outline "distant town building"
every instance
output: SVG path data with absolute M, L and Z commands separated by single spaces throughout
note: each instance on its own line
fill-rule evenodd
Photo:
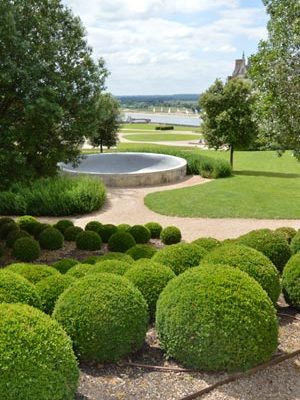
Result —
M 232 75 L 228 77 L 228 80 L 235 78 L 245 78 L 248 70 L 248 65 L 246 61 L 244 53 L 241 59 L 236 59 L 235 62 L 235 67 L 233 72 Z

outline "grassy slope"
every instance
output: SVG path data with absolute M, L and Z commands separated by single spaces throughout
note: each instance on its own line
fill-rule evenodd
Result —
M 128 140 L 147 142 L 172 141 L 183 141 L 196 140 L 201 138 L 201 135 L 185 134 L 158 133 L 154 133 L 152 134 L 134 134 L 124 135 L 123 137 Z

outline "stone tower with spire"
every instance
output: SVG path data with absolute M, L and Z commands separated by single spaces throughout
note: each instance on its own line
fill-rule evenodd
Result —
M 248 67 L 248 66 L 246 62 L 245 54 L 243 52 L 243 55 L 241 59 L 236 59 L 235 62 L 235 67 L 232 75 L 228 77 L 228 80 L 235 78 L 245 78 L 247 73 Z

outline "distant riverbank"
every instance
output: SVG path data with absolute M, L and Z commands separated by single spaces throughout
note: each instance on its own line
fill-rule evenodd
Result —
M 129 112 L 125 112 L 125 121 L 128 117 L 139 119 L 150 119 L 152 123 L 157 123 L 179 125 L 196 127 L 200 127 L 200 117 L 195 115 L 189 114 L 191 115 L 178 113 L 174 114 L 162 113 L 153 113 L 133 112 L 135 113 Z

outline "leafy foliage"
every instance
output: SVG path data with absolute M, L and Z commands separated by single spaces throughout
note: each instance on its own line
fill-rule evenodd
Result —
M 195 244 L 200 246 L 208 251 L 208 252 L 213 250 L 221 244 L 222 243 L 218 240 L 214 238 L 210 237 L 202 237 L 193 241 L 192 244 Z
M 133 265 L 130 263 L 128 263 L 124 260 L 117 260 L 110 259 L 112 260 L 106 260 L 98 262 L 90 267 L 88 270 L 86 275 L 98 273 L 111 273 L 119 275 L 124 275 L 124 273 Z
M 283 292 L 285 299 L 289 305 L 299 308 L 300 306 L 300 254 L 294 254 L 290 259 L 285 266 L 283 272 L 282 276 L 282 280 Z
M 39 242 L 41 246 L 41 248 L 49 250 L 57 250 L 62 248 L 64 243 L 64 239 L 63 235 L 58 229 L 51 227 L 47 228 L 40 233 L 39 238 Z
M 148 259 L 152 258 L 157 251 L 153 246 L 145 244 L 137 244 L 129 249 L 126 253 L 131 256 L 134 260 L 137 260 L 143 258 L 148 258 Z
M 65 258 L 63 259 L 62 259 L 53 264 L 52 267 L 56 269 L 62 274 L 64 274 L 71 268 L 75 265 L 78 264 L 78 261 L 74 259 L 69 258 Z
M 76 238 L 76 245 L 78 249 L 83 250 L 88 250 L 93 251 L 101 249 L 102 243 L 101 237 L 95 232 L 91 231 L 84 231 L 80 233 L 79 233 Z
M 30 262 L 35 260 L 39 258 L 40 254 L 40 247 L 39 242 L 38 242 L 34 239 L 30 237 L 25 236 L 18 239 L 14 242 L 13 247 L 13 253 L 12 251 L 13 256 L 17 258 L 18 260 L 26 262 Z
M 76 241 L 77 235 L 84 231 L 83 230 L 83 229 L 77 226 L 71 226 L 65 230 L 64 233 L 64 239 L 67 241 Z
M 17 274 L 21 275 L 29 281 L 34 284 L 35 284 L 41 280 L 48 277 L 52 275 L 59 274 L 59 273 L 56 269 L 46 265 L 40 264 L 18 263 L 14 263 L 16 264 L 11 264 L 5 268 L 8 270 Z
M 94 265 L 93 264 L 103 261 L 110 260 L 121 260 L 126 262 L 130 264 L 131 264 L 135 261 L 128 255 L 123 253 L 117 252 L 110 252 L 106 254 L 99 256 L 91 256 L 84 260 L 84 263 L 90 264 Z
M 75 265 L 68 270 L 65 275 L 71 276 L 75 278 L 80 278 L 85 276 L 88 272 L 91 266 L 90 264 L 80 264 L 80 263 Z
M 146 223 L 145 226 L 148 230 L 149 229 L 151 236 L 152 239 L 158 239 L 160 238 L 160 234 L 162 230 L 162 226 L 159 223 L 155 222 L 148 222 L 150 223 Z
M 129 249 L 136 245 L 136 241 L 134 237 L 128 232 L 123 232 L 118 231 L 112 235 L 111 236 L 108 241 L 108 249 L 113 252 L 125 252 Z

